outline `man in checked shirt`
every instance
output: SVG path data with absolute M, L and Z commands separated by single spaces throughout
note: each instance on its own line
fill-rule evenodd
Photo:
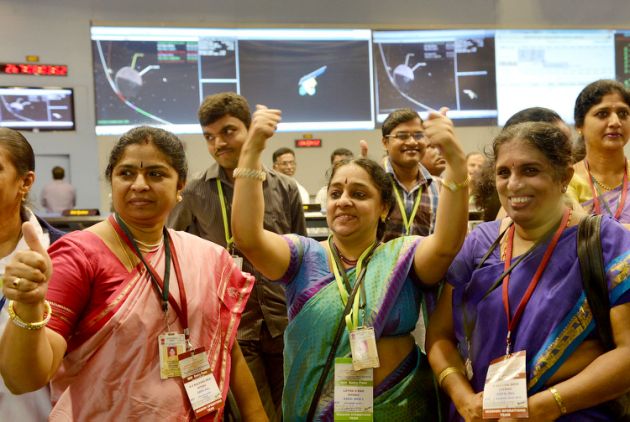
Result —
M 206 97 L 199 108 L 198 117 L 208 149 L 214 161 L 202 175 L 190 179 L 182 193 L 182 198 L 169 217 L 169 226 L 175 229 L 187 231 L 225 247 L 237 262 L 242 260 L 242 270 L 255 275 L 257 280 L 242 317 L 237 336 L 238 341 L 255 381 L 264 406 L 270 421 L 281 421 L 281 401 L 283 385 L 283 334 L 287 324 L 287 314 L 284 288 L 263 278 L 239 252 L 232 241 L 230 218 L 233 189 L 233 172 L 237 165 L 242 145 L 246 139 L 251 121 L 250 108 L 245 98 L 234 93 L 221 93 Z M 266 179 L 262 184 L 265 204 L 264 227 L 278 234 L 292 233 L 306 235 L 305 222 L 299 192 L 293 180 L 265 167 Z

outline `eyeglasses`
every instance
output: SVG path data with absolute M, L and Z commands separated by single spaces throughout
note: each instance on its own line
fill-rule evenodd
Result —
M 390 134 L 385 136 L 388 138 L 394 138 L 403 141 L 407 141 L 410 137 L 414 137 L 412 138 L 417 141 L 422 140 L 425 136 L 424 132 L 416 132 L 412 133 L 408 132 L 398 132 L 395 134 Z
M 275 163 L 276 165 L 285 167 L 290 166 L 294 166 L 296 165 L 296 161 L 276 161 Z

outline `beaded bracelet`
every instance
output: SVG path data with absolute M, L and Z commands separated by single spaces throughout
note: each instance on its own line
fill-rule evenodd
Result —
M 467 176 L 465 180 L 463 182 L 457 183 L 453 181 L 450 181 L 446 179 L 442 179 L 442 185 L 452 192 L 455 192 L 464 187 L 467 187 L 469 183 L 469 177 Z
M 550 391 L 554 398 L 560 410 L 561 414 L 562 415 L 568 414 L 567 413 L 567 409 L 564 404 L 562 398 L 559 393 L 555 387 L 550 387 L 548 390 Z
M 50 320 L 52 315 L 52 310 L 50 304 L 47 300 L 44 300 L 45 309 L 45 313 L 42 321 L 32 323 L 23 321 L 14 311 L 14 301 L 10 300 L 8 306 L 8 311 L 11 321 L 17 326 L 24 329 L 31 330 L 38 330 L 46 326 Z
M 266 172 L 262 170 L 258 170 L 249 168 L 235 168 L 233 171 L 233 178 L 248 178 L 262 181 L 266 181 Z

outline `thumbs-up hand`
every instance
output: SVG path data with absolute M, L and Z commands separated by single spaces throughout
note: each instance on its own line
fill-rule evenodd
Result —
M 29 221 L 22 224 L 22 231 L 24 239 L 29 249 L 16 252 L 11 261 L 5 268 L 3 287 L 3 294 L 9 299 L 26 304 L 37 304 L 42 302 L 45 297 L 47 289 L 47 284 L 52 272 L 52 264 L 49 255 L 39 240 L 35 227 Z
M 451 161 L 455 158 L 461 158 L 463 151 L 459 143 L 456 138 L 452 121 L 447 117 L 448 107 L 441 107 L 439 112 L 431 111 L 427 119 L 423 124 L 428 143 L 438 147 L 448 164 L 454 165 Z
M 267 139 L 273 136 L 281 119 L 281 110 L 275 109 L 270 109 L 263 105 L 256 105 L 256 110 L 253 115 L 251 124 L 248 133 L 248 145 L 263 151 Z

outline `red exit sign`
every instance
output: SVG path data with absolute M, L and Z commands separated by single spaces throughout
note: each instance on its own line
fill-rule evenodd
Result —
M 30 75 L 53 76 L 67 76 L 68 70 L 67 65 L 32 64 L 18 63 L 0 63 L 0 74 Z
M 320 139 L 296 139 L 295 142 L 295 147 L 298 148 L 306 148 L 321 147 L 322 145 L 322 140 Z

